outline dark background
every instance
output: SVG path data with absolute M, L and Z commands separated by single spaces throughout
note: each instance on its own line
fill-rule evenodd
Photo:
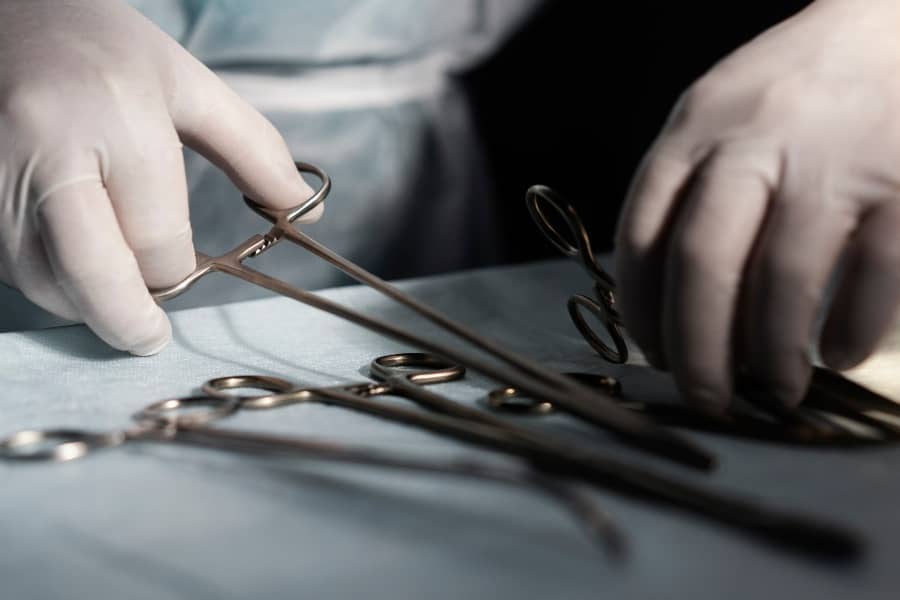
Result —
M 618 3 L 583 0 L 553 0 L 489 62 L 463 76 L 487 148 L 490 165 L 496 179 L 495 197 L 500 205 L 508 247 L 503 249 L 504 263 L 553 256 L 554 250 L 543 241 L 530 221 L 524 206 L 525 189 L 540 182 L 560 190 L 577 207 L 598 250 L 610 250 L 615 222 L 631 176 L 647 146 L 652 142 L 681 92 L 722 57 L 751 38 L 809 4 L 809 0 L 728 0 L 716 2 L 642 0 Z

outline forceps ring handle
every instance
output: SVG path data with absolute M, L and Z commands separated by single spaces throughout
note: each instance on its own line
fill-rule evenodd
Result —
M 265 207 L 253 199 L 244 194 L 243 198 L 248 207 L 267 220 L 279 226 L 282 217 L 288 224 L 308 213 L 324 201 L 331 189 L 332 185 L 330 176 L 321 168 L 313 164 L 300 161 L 296 161 L 295 166 L 300 173 L 308 173 L 317 177 L 321 182 L 320 186 L 313 195 L 302 203 L 294 207 L 278 210 Z
M 615 282 L 611 275 L 602 268 L 595 258 L 588 234 L 579 216 L 573 207 L 552 189 L 542 185 L 533 185 L 526 192 L 526 206 L 534 222 L 544 235 L 560 252 L 569 257 L 579 259 L 599 287 L 605 291 L 615 290 Z M 570 231 L 572 242 L 566 239 L 550 221 L 541 206 L 548 206 L 558 213 Z
M 261 409 L 270 409 L 303 401 L 312 395 L 307 391 L 299 389 L 291 382 L 280 378 L 260 375 L 238 375 L 211 379 L 204 383 L 202 387 L 204 393 L 214 397 L 236 402 L 239 408 L 252 410 Z M 242 389 L 264 390 L 271 393 L 267 394 L 243 395 L 230 391 Z
M 611 309 L 582 294 L 575 294 L 567 302 L 568 311 L 573 322 L 583 337 L 597 353 L 610 363 L 617 364 L 624 364 L 628 358 L 628 349 L 616 314 L 611 314 Z M 612 342 L 612 346 L 601 338 L 591 327 L 582 312 L 582 308 L 588 310 L 603 324 Z
M 63 462 L 80 458 L 96 449 L 117 446 L 126 441 L 126 434 L 122 432 L 100 433 L 68 429 L 54 429 L 40 430 L 28 429 L 15 432 L 0 442 L 0 459 Z
M 155 402 L 145 407 L 133 415 L 133 419 L 140 424 L 148 425 L 161 431 L 174 431 L 181 427 L 193 427 L 205 425 L 233 414 L 241 407 L 239 398 L 223 396 L 202 395 L 198 396 L 168 399 Z
M 290 226 L 293 221 L 309 212 L 324 201 L 331 188 L 331 179 L 324 170 L 312 164 L 303 162 L 294 162 L 298 172 L 314 174 L 322 183 L 313 195 L 295 207 L 279 210 L 266 208 L 247 196 L 243 196 L 245 203 L 255 212 L 276 225 L 266 235 L 255 235 L 229 252 L 220 256 L 209 256 L 200 252 L 196 252 L 197 265 L 194 271 L 179 282 L 168 287 L 150 290 L 156 302 L 163 302 L 179 296 L 186 291 L 197 281 L 209 273 L 221 269 L 223 263 L 239 263 L 249 257 L 255 257 L 268 249 L 280 239 L 283 229 Z
M 492 411 L 499 412 L 513 413 L 518 415 L 537 416 L 548 415 L 557 411 L 557 407 L 552 401 L 537 400 L 521 393 L 516 387 L 500 387 L 490 391 L 481 402 Z M 576 372 L 568 372 L 563 374 L 599 391 L 611 397 L 618 398 L 622 396 L 622 385 L 616 378 L 607 375 Z
M 431 353 L 423 353 L 412 352 L 392 354 L 378 357 L 370 363 L 370 372 L 375 379 L 383 382 L 397 376 L 404 377 L 412 383 L 423 385 L 459 380 L 465 376 L 465 368 L 439 356 Z

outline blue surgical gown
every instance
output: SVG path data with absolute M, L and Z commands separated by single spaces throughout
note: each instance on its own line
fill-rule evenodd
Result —
M 286 139 L 294 157 L 323 166 L 333 178 L 334 187 L 321 222 L 307 228 L 314 237 L 385 278 L 402 277 L 450 270 L 494 261 L 496 221 L 489 182 L 471 110 L 456 75 L 484 61 L 535 12 L 540 0 L 267 0 L 130 0 L 131 4 L 166 31 L 272 121 Z M 198 155 L 185 150 L 195 247 L 209 254 L 220 252 L 266 228 L 266 223 L 244 206 L 237 191 L 223 174 Z M 298 248 L 277 248 L 257 260 L 257 267 L 314 290 L 348 281 L 332 268 Z M 215 275 L 167 305 L 174 308 L 224 303 L 255 297 L 263 292 L 225 276 Z M 0 286 L 0 332 L 49 326 L 62 322 L 34 306 L 16 291 Z

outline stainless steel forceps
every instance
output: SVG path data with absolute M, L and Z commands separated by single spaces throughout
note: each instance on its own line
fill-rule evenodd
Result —
M 805 516 L 778 511 L 719 491 L 715 491 L 675 479 L 647 468 L 621 462 L 593 451 L 500 419 L 493 415 L 451 400 L 423 387 L 462 378 L 465 369 L 437 356 L 421 353 L 399 353 L 376 358 L 369 364 L 374 381 L 305 389 L 283 379 L 250 375 L 212 379 L 203 385 L 203 391 L 211 396 L 239 403 L 242 410 L 274 409 L 300 403 L 317 402 L 339 406 L 377 417 L 418 427 L 471 442 L 524 459 L 540 472 L 582 482 L 682 509 L 736 528 L 774 543 L 800 548 L 804 551 L 832 556 L 851 557 L 861 550 L 853 535 Z M 404 397 L 438 415 L 378 402 L 377 397 L 383 395 Z M 615 379 L 592 375 L 589 383 L 609 386 L 608 393 L 616 394 Z M 269 390 L 272 394 L 252 395 L 235 395 L 240 389 Z
M 279 454 L 364 465 L 451 474 L 535 486 L 567 505 L 592 535 L 597 536 L 614 552 L 621 544 L 619 533 L 606 517 L 573 490 L 561 485 L 561 479 L 589 483 L 597 487 L 684 510 L 716 521 L 775 544 L 833 558 L 853 559 L 863 550 L 855 534 L 805 515 L 793 514 L 675 478 L 644 467 L 622 462 L 507 422 L 424 389 L 428 385 L 462 378 L 465 369 L 436 356 L 419 353 L 386 355 L 372 361 L 373 381 L 305 389 L 280 379 L 261 376 L 224 377 L 207 381 L 202 388 L 210 395 L 159 401 L 136 413 L 136 426 L 106 434 L 64 429 L 18 431 L 0 442 L 0 459 L 68 461 L 100 448 L 117 446 L 129 441 L 176 442 L 216 448 Z M 274 409 L 305 402 L 323 402 L 465 440 L 524 459 L 530 468 L 496 468 L 476 462 L 424 460 L 377 450 L 307 439 L 211 427 L 211 423 L 245 410 Z M 401 395 L 439 414 L 411 410 L 376 400 L 381 395 Z M 242 396 L 235 393 L 244 388 L 271 390 L 271 394 Z
M 587 384 L 606 389 L 623 407 L 644 415 L 663 425 L 718 434 L 799 445 L 844 446 L 858 446 L 900 442 L 900 405 L 832 371 L 815 366 L 810 387 L 801 405 L 791 409 L 751 402 L 735 402 L 727 414 L 712 416 L 682 403 L 646 402 L 623 395 L 620 382 L 610 376 L 582 373 L 569 373 Z M 493 411 L 538 417 L 555 413 L 556 407 L 550 402 L 531 399 L 514 388 L 499 387 L 491 391 L 481 402 Z
M 313 388 L 298 386 L 284 379 L 258 375 L 246 375 L 215 378 L 203 384 L 203 392 L 211 396 L 238 401 L 243 410 L 271 409 L 301 403 L 319 403 L 342 407 L 390 421 L 413 426 L 525 459 L 545 472 L 597 481 L 626 478 L 627 468 L 590 449 L 500 418 L 488 412 L 460 403 L 427 389 L 428 385 L 456 380 L 464 377 L 465 369 L 438 356 L 426 353 L 399 353 L 376 358 L 369 365 L 374 381 Z M 377 400 L 381 396 L 403 397 L 424 408 L 428 412 L 403 407 Z M 237 390 L 266 390 L 273 393 L 258 395 L 236 395 Z
M 21 430 L 0 441 L 0 458 L 10 460 L 62 462 L 80 458 L 97 450 L 116 447 L 131 442 L 177 443 L 215 449 L 259 454 L 296 457 L 314 460 L 485 480 L 532 489 L 555 501 L 575 518 L 589 536 L 601 543 L 612 557 L 620 555 L 624 548 L 624 539 L 618 528 L 587 496 L 571 486 L 532 469 L 516 465 L 495 465 L 466 459 L 444 460 L 418 457 L 370 448 L 293 436 L 285 436 L 213 427 L 212 423 L 233 415 L 241 408 L 241 402 L 235 397 L 196 396 L 158 401 L 147 406 L 133 416 L 135 423 L 132 427 L 110 432 L 92 432 L 74 429 Z
M 632 444 L 661 456 L 698 468 L 709 469 L 716 463 L 713 455 L 687 439 L 656 425 L 641 416 L 618 407 L 602 394 L 545 367 L 537 362 L 514 353 L 453 320 L 330 250 L 295 228 L 291 223 L 322 202 L 331 188 L 330 179 L 324 171 L 308 163 L 296 163 L 299 171 L 316 175 L 323 183 L 314 195 L 295 208 L 280 210 L 267 209 L 245 195 L 247 206 L 274 224 L 266 234 L 253 236 L 223 256 L 213 257 L 197 252 L 197 269 L 181 282 L 169 288 L 154 291 L 154 296 L 160 301 L 176 297 L 202 277 L 213 272 L 226 273 L 324 311 L 425 351 L 437 354 L 507 385 L 513 386 L 535 397 L 551 401 L 577 416 L 614 433 Z M 359 313 L 246 266 L 243 262 L 266 251 L 285 238 L 325 260 L 358 281 L 377 290 L 491 356 L 493 361 L 484 360 L 481 356 L 423 338 L 387 322 Z
M 616 307 L 615 290 L 615 280 L 597 261 L 587 232 L 576 210 L 551 188 L 541 185 L 536 185 L 529 188 L 526 194 L 526 206 L 534 222 L 549 242 L 565 255 L 579 261 L 592 279 L 596 300 L 583 294 L 575 294 L 568 300 L 567 307 L 572 321 L 585 339 L 603 358 L 612 363 L 622 364 L 628 361 L 628 350 L 622 331 L 622 319 Z M 606 341 L 590 327 L 580 309 L 585 309 L 594 314 L 604 327 L 612 343 Z M 545 207 L 551 208 L 561 217 L 571 236 L 568 240 L 551 221 Z
M 620 406 L 641 414 L 660 424 L 742 436 L 802 444 L 866 444 L 900 440 L 900 406 L 830 370 L 815 366 L 808 394 L 799 408 L 786 407 L 772 401 L 767 393 L 745 378 L 738 380 L 738 393 L 753 410 L 732 408 L 730 414 L 717 417 L 696 411 L 685 405 L 650 404 L 627 398 L 620 399 Z M 615 305 L 615 279 L 596 261 L 588 234 L 576 210 L 560 195 L 546 186 L 535 185 L 526 192 L 526 205 L 534 222 L 547 239 L 562 253 L 579 261 L 592 278 L 597 300 L 578 293 L 568 300 L 568 310 L 575 325 L 587 342 L 606 360 L 613 363 L 626 363 L 628 350 L 623 335 L 623 323 Z M 543 398 L 531 398 L 528 392 L 513 387 L 497 388 L 489 393 L 486 402 L 493 410 L 538 415 L 548 414 L 557 408 L 556 404 Z M 591 387 L 604 390 L 609 398 L 621 397 L 621 389 L 615 379 L 601 375 L 568 374 Z M 588 325 L 581 309 L 587 309 L 599 319 L 612 343 L 608 343 Z M 551 220 L 554 211 L 566 227 L 555 226 Z M 855 427 L 846 427 L 848 421 Z

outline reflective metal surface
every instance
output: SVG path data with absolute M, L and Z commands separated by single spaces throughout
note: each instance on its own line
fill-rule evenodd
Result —
M 620 386 L 611 394 L 613 383 L 594 377 L 593 386 L 611 398 L 620 398 L 619 406 L 648 417 L 656 423 L 716 433 L 799 444 L 860 445 L 898 441 L 900 437 L 900 405 L 833 371 L 816 366 L 808 393 L 800 407 L 787 407 L 771 400 L 767 391 L 746 380 L 738 381 L 739 397 L 727 415 L 709 415 L 682 404 L 649 404 L 623 394 Z M 623 336 L 623 326 L 615 305 L 615 280 L 599 263 L 594 256 L 589 236 L 575 208 L 558 194 L 545 186 L 533 186 L 526 194 L 526 205 L 537 227 L 552 244 L 564 254 L 580 261 L 593 280 L 598 301 L 577 294 L 569 300 L 568 307 L 574 323 L 587 342 L 606 360 L 613 363 L 625 362 L 628 355 Z M 498 411 L 516 406 L 533 406 L 532 414 L 547 415 L 557 408 L 552 401 L 530 398 L 514 388 L 500 388 L 490 393 L 487 404 Z M 597 316 L 615 347 L 608 345 L 588 324 L 578 307 L 584 307 Z M 900 377 L 881 368 L 880 375 L 867 377 L 890 388 L 889 380 L 900 393 Z M 566 236 L 549 220 L 551 214 L 557 215 L 563 222 L 570 235 Z M 863 365 L 855 374 L 858 380 L 874 370 Z M 893 337 L 893 347 L 900 348 L 900 329 Z M 591 385 L 592 379 L 582 379 L 583 383 Z
M 373 360 L 369 369 L 380 380 L 316 388 L 301 388 L 285 380 L 267 376 L 246 375 L 216 378 L 202 385 L 206 395 L 162 400 L 148 405 L 134 415 L 135 426 L 112 432 L 92 432 L 72 430 L 21 431 L 0 442 L 0 459 L 68 461 L 97 450 L 134 442 L 181 443 L 234 451 L 241 451 L 478 478 L 530 487 L 556 499 L 578 518 L 585 532 L 597 538 L 612 555 L 620 555 L 625 541 L 612 520 L 568 484 L 581 482 L 684 510 L 723 523 L 770 543 L 822 557 L 848 559 L 857 557 L 863 549 L 860 540 L 850 531 L 805 515 L 794 514 L 687 482 L 649 469 L 626 463 L 515 424 L 441 396 L 421 387 L 459 379 L 465 370 L 437 356 L 421 353 L 382 356 Z M 497 467 L 472 461 L 430 460 L 319 440 L 220 428 L 215 423 L 246 410 L 270 410 L 308 402 L 327 403 L 456 438 L 524 459 L 521 467 Z M 377 401 L 382 394 L 407 398 L 431 412 L 410 410 Z M 241 395 L 236 392 L 247 389 L 272 391 L 268 394 Z M 587 377 L 608 386 L 608 378 Z
M 576 294 L 571 297 L 567 306 L 573 322 L 586 340 L 604 359 L 617 365 L 628 361 L 628 349 L 622 333 L 622 319 L 616 307 L 615 290 L 615 280 L 597 261 L 587 232 L 575 208 L 553 190 L 545 186 L 538 185 L 530 187 L 526 194 L 526 206 L 535 224 L 547 239 L 563 254 L 580 262 L 593 281 L 595 299 L 582 294 Z M 607 342 L 591 328 L 582 310 L 587 310 L 595 316 L 603 326 L 611 342 Z M 568 236 L 562 233 L 551 221 L 551 214 L 555 214 L 560 218 L 568 231 Z
M 298 207 L 274 212 L 245 197 L 249 207 L 274 224 L 267 233 L 254 236 L 219 258 L 197 253 L 197 269 L 179 284 L 153 294 L 160 302 L 183 293 L 195 282 L 213 271 L 232 275 L 425 351 L 379 357 L 369 365 L 373 380 L 336 386 L 309 388 L 272 376 L 243 375 L 212 379 L 204 385 L 204 395 L 156 402 L 134 414 L 135 426 L 117 431 L 100 433 L 67 430 L 19 431 L 0 442 L 0 459 L 69 461 L 97 450 L 129 442 L 182 443 L 225 449 L 472 477 L 527 486 L 558 500 L 613 552 L 622 551 L 622 537 L 610 520 L 568 484 L 582 482 L 686 510 L 723 523 L 775 544 L 830 558 L 854 558 L 863 550 L 860 538 L 842 528 L 804 515 L 792 514 L 620 461 L 502 417 L 452 400 L 423 387 L 463 378 L 466 368 L 480 372 L 504 386 L 488 396 L 487 404 L 497 411 L 525 405 L 525 411 L 543 415 L 558 409 L 604 428 L 633 446 L 691 466 L 710 469 L 715 457 L 686 438 L 661 426 L 666 423 L 707 429 L 722 425 L 681 412 L 674 415 L 628 397 L 614 378 L 601 375 L 559 374 L 478 334 L 341 257 L 296 229 L 291 223 L 322 202 L 332 186 L 327 174 L 312 165 L 297 163 L 298 169 L 321 178 L 320 190 Z M 330 442 L 215 427 L 215 423 L 246 410 L 268 410 L 311 401 L 337 406 L 444 435 L 522 459 L 521 466 L 497 467 L 472 461 L 430 460 Z M 244 262 L 267 251 L 285 239 L 309 251 L 478 349 L 478 354 L 416 335 L 411 326 L 402 327 L 365 315 L 246 266 Z M 589 239 L 575 211 L 551 190 L 537 186 L 528 192 L 528 207 L 542 231 L 564 254 L 579 259 L 592 278 L 597 299 L 575 295 L 568 304 L 573 320 L 588 342 L 607 360 L 622 364 L 629 356 L 615 302 L 615 280 L 595 261 Z M 877 415 L 887 411 L 876 395 L 869 396 L 831 372 L 818 374 L 821 405 L 812 410 L 787 410 L 745 394 L 769 430 L 791 431 L 810 439 L 832 432 L 829 419 L 819 414 L 828 410 L 846 419 L 860 414 L 859 422 L 884 438 L 897 432 Z M 588 327 L 583 309 L 599 317 L 609 342 Z M 562 217 L 572 237 L 568 241 L 550 221 L 550 208 Z M 409 408 L 380 400 L 382 396 L 404 397 L 418 406 Z M 249 388 L 271 393 L 240 395 L 236 391 Z
M 501 383 L 520 389 L 534 397 L 552 401 L 574 415 L 612 432 L 631 444 L 665 458 L 703 469 L 711 469 L 716 462 L 711 454 L 686 438 L 655 425 L 647 419 L 619 407 L 609 398 L 528 358 L 516 354 L 444 315 L 330 250 L 294 227 L 292 223 L 324 200 L 331 187 L 330 179 L 321 169 L 306 163 L 296 163 L 299 171 L 317 176 L 323 183 L 312 197 L 296 208 L 272 211 L 245 197 L 247 205 L 274 225 L 266 234 L 253 236 L 223 256 L 211 257 L 197 253 L 197 269 L 177 285 L 153 293 L 160 302 L 185 292 L 196 281 L 212 272 L 226 273 L 324 311 L 396 340 L 448 359 L 466 368 L 477 371 Z M 477 354 L 415 335 L 411 330 L 365 315 L 255 270 L 242 263 L 269 250 L 283 240 L 288 240 L 328 262 L 351 277 L 403 305 L 494 359 L 489 361 Z

